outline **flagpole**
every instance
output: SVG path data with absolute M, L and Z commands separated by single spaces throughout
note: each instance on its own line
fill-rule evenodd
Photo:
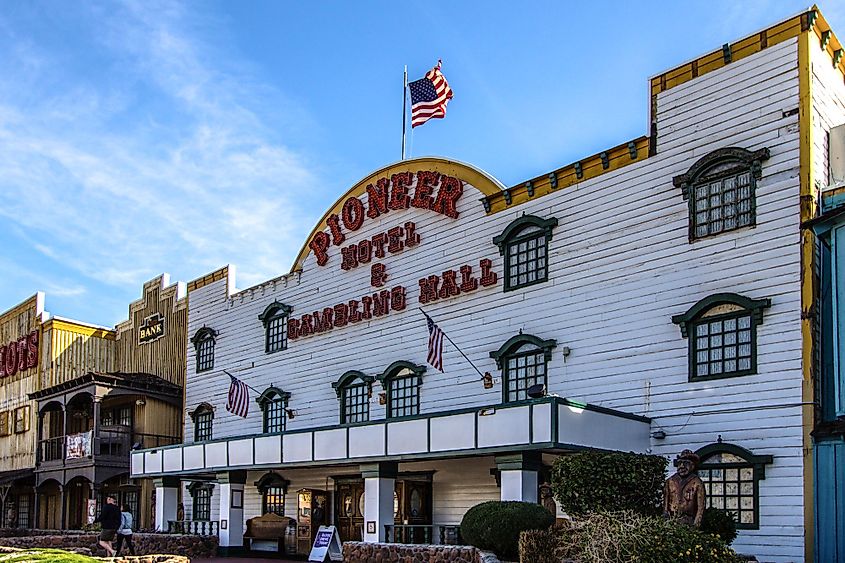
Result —
M 475 365 L 466 355 L 444 331 L 440 330 L 443 335 L 458 351 L 476 371 L 480 375 L 482 379 L 486 379 L 485 374 L 482 373 Z M 430 318 L 428 314 L 423 311 L 419 306 L 418 309 L 428 318 Z
M 224 368 L 223 372 L 228 375 L 232 378 L 243 383 L 244 383 L 245 386 L 254 391 L 259 395 L 263 394 L 262 393 L 262 392 L 246 383 L 242 380 L 234 376 L 226 370 Z
M 404 67 L 403 92 L 403 101 L 402 124 L 402 160 L 405 160 L 406 148 L 406 126 L 407 88 L 408 84 L 407 73 L 407 64 Z

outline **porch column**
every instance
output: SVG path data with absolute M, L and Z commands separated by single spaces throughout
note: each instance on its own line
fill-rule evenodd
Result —
M 101 397 L 93 397 L 92 414 L 93 418 L 92 439 L 93 452 L 95 456 L 100 454 L 100 443 L 99 439 L 100 429 L 100 421 L 101 401 Z
M 217 478 L 220 488 L 219 500 L 220 504 L 219 517 L 220 521 L 219 528 L 219 539 L 220 555 L 226 555 L 243 551 L 244 517 L 244 487 L 247 475 L 246 470 L 217 473 Z
M 36 453 L 36 466 L 40 465 L 42 458 L 42 451 L 43 429 L 44 414 L 40 409 L 37 414 L 37 430 Z
M 175 521 L 177 518 L 177 512 L 180 482 L 179 478 L 167 477 L 153 479 L 156 493 L 155 516 L 156 531 L 164 532 L 168 532 L 168 521 Z
M 41 528 L 40 520 L 40 502 L 41 500 L 39 490 L 37 484 L 33 489 L 33 518 L 31 528 L 36 529 Z
M 541 458 L 539 452 L 523 452 L 517 454 L 496 456 L 495 461 L 500 474 L 500 497 L 502 501 L 520 501 L 534 503 L 538 503 L 538 492 L 539 482 L 538 473 L 542 466 Z
M 59 485 L 58 488 L 60 503 L 60 530 L 66 530 L 66 515 L 67 509 L 66 494 L 69 494 L 66 490 L 64 485 Z
M 382 542 L 386 541 L 385 524 L 394 524 L 394 499 L 395 481 L 398 467 L 396 462 L 382 462 L 373 464 L 361 465 L 360 469 L 364 480 L 365 489 L 364 494 L 365 503 L 364 512 L 364 542 Z

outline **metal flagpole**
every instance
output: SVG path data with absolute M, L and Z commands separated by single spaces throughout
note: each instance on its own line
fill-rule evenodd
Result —
M 248 388 L 254 391 L 260 396 L 262 392 L 246 383 L 234 376 L 226 370 L 224 368 L 223 372 L 228 375 L 232 378 L 237 380 L 243 383 Z
M 441 328 L 441 332 L 443 335 L 456 349 L 476 371 L 484 381 L 491 377 L 488 373 L 482 373 L 475 365 L 447 334 Z M 428 318 L 430 318 L 429 315 L 422 310 L 419 306 L 418 309 Z
M 402 160 L 405 160 L 406 148 L 406 125 L 407 89 L 408 85 L 407 64 L 404 67 L 403 94 L 403 101 L 402 124 Z

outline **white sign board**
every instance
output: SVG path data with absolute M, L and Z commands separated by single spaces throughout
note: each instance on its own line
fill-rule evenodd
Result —
M 88 499 L 87 504 L 87 524 L 93 524 L 95 519 L 97 502 L 96 499 Z
M 330 561 L 343 561 L 342 549 L 338 534 L 335 526 L 320 526 L 317 532 L 308 561 L 325 562 L 327 554 Z

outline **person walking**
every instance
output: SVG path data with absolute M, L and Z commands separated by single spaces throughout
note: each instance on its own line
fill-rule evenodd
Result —
M 121 525 L 121 513 L 119 509 L 116 505 L 116 499 L 112 496 L 106 496 L 106 503 L 103 507 L 100 514 L 94 520 L 95 523 L 99 522 L 101 526 L 99 545 L 106 550 L 107 556 L 113 557 L 115 553 L 112 544 L 118 529 Z
M 125 542 L 129 550 L 130 555 L 136 555 L 133 543 L 133 517 L 129 505 L 123 504 L 121 512 L 121 523 L 120 527 L 117 531 L 117 541 L 115 551 L 115 555 L 119 555 L 124 542 Z

